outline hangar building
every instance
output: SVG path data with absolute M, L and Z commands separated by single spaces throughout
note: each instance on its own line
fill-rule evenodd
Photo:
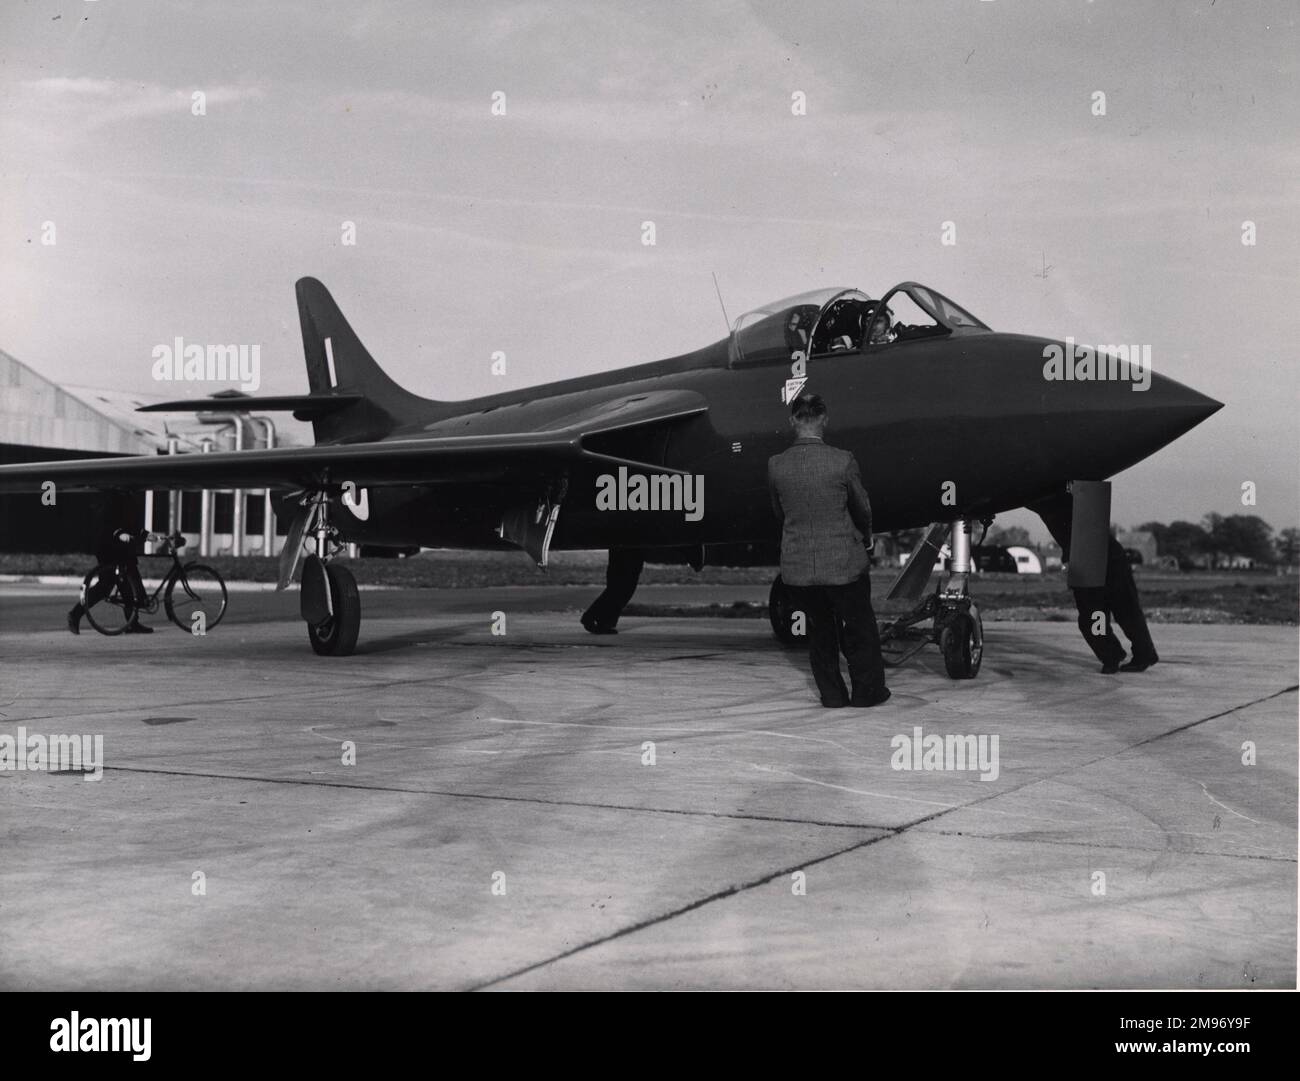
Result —
M 278 432 L 269 417 L 240 418 L 219 412 L 221 396 L 215 396 L 213 414 L 136 414 L 135 408 L 161 399 L 122 391 L 57 385 L 7 353 L 0 351 L 0 462 L 11 463 L 163 453 L 185 453 L 291 444 L 300 440 Z M 147 523 L 154 532 L 169 532 L 173 519 L 188 537 L 188 551 L 197 554 L 276 554 L 283 541 L 265 492 L 140 493 L 122 497 L 95 493 L 59 493 L 56 488 L 52 504 L 35 494 L 0 495 L 0 551 L 46 553 L 95 551 L 106 532 L 123 524 Z

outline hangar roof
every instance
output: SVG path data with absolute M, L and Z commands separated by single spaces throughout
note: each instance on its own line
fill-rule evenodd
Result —
M 52 382 L 9 354 L 0 350 L 0 443 L 81 451 L 124 454 L 152 453 L 155 442 L 145 425 L 127 423 Z

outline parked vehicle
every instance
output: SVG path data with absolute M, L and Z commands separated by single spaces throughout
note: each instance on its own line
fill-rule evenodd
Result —
M 994 545 L 981 545 L 972 547 L 972 558 L 978 573 L 1017 573 L 1018 569 L 1015 558 L 1006 547 Z

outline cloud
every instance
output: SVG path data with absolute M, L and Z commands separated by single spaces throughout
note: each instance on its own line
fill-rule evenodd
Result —
M 108 125 L 172 114 L 183 115 L 190 113 L 193 92 L 202 90 L 208 107 L 263 97 L 264 92 L 259 87 L 224 85 L 175 88 L 116 79 L 84 77 L 48 77 L 20 82 L 10 104 L 12 111 L 36 120 L 57 124 L 60 130 L 73 129 L 81 134 Z

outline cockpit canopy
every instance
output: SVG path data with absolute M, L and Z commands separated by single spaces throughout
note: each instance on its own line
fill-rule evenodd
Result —
M 903 282 L 877 302 L 857 289 L 834 287 L 807 292 L 746 312 L 735 321 L 731 340 L 731 363 L 733 367 L 797 360 L 843 352 L 871 352 L 899 343 L 925 338 L 991 330 L 984 323 L 937 291 L 913 282 Z

